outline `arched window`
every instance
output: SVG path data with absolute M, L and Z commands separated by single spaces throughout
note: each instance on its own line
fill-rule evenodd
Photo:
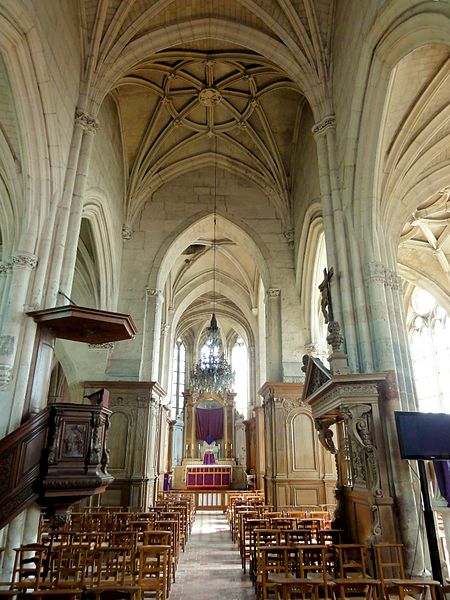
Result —
M 317 250 L 314 265 L 311 295 L 312 293 L 311 310 L 311 349 L 313 355 L 319 357 L 327 366 L 328 360 L 328 346 L 326 341 L 327 333 L 327 326 L 321 308 L 321 293 L 318 288 L 324 277 L 324 270 L 327 266 L 325 239 L 323 232 L 319 236 L 317 244 Z
M 429 412 L 450 412 L 450 318 L 446 311 L 438 304 L 433 296 L 423 289 L 415 288 L 411 298 L 411 305 L 409 333 L 414 375 L 419 406 L 419 410 Z
M 183 394 L 185 386 L 185 345 L 180 337 L 176 341 L 174 351 L 172 387 L 172 394 L 171 407 L 172 417 L 176 419 L 184 407 L 184 399 Z
M 244 340 L 240 337 L 238 337 L 233 347 L 232 351 L 231 362 L 233 370 L 235 373 L 235 381 L 234 390 L 236 394 L 236 410 L 247 419 L 248 405 L 249 371 L 248 366 L 248 350 Z

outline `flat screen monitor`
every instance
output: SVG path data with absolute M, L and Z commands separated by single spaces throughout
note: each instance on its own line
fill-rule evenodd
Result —
M 406 412 L 399 411 L 395 414 L 401 457 L 405 459 L 430 460 L 450 460 L 450 414 L 440 413 Z

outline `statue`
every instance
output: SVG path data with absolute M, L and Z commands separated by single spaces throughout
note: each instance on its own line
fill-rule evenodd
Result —
M 333 316 L 331 298 L 331 291 L 330 282 L 332 277 L 334 273 L 334 269 L 332 268 L 328 270 L 325 267 L 324 272 L 324 278 L 318 287 L 321 294 L 321 310 L 325 320 L 326 325 L 333 320 Z

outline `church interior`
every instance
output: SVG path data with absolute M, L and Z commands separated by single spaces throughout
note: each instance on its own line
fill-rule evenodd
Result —
M 197 598 L 401 598 L 444 598 L 450 582 L 450 223 L 450 0 L 0 0 L 0 595 L 12 598 Z M 208 567 L 213 586 L 203 590 Z

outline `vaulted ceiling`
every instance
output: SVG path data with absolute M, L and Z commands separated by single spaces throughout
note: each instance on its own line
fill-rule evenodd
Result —
M 152 193 L 167 182 L 195 168 L 218 166 L 250 180 L 273 202 L 281 220 L 287 227 L 290 211 L 289 187 L 291 148 L 296 116 L 301 100 L 298 87 L 274 66 L 249 53 L 231 52 L 214 53 L 170 51 L 165 52 L 142 64 L 121 79 L 115 95 L 120 110 L 127 166 L 129 176 L 127 196 L 127 222 L 133 223 Z

